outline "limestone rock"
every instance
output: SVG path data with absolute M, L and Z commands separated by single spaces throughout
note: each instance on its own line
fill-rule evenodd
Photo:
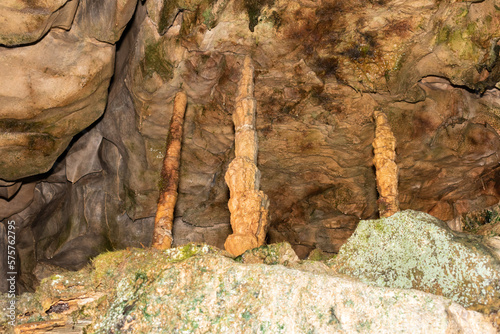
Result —
M 87 333 L 127 330 L 131 333 L 152 333 L 181 331 L 195 333 L 239 333 L 258 332 L 285 333 L 350 333 L 369 332 L 386 333 L 390 332 L 415 333 L 495 333 L 495 329 L 482 314 L 468 310 L 448 299 L 419 291 L 376 287 L 342 276 L 320 274 L 288 268 L 282 265 L 242 264 L 223 256 L 221 252 L 206 245 L 188 245 L 163 252 L 132 249 L 104 254 L 94 261 L 92 270 L 86 269 L 79 272 L 51 276 L 43 281 L 34 299 L 25 294 L 19 301 L 17 308 L 19 327 L 33 319 L 56 319 L 73 323 L 88 319 L 92 322 L 86 329 Z M 65 302 L 70 310 L 68 314 L 51 312 L 49 316 L 44 312 L 52 306 Z
M 27 151 L 14 144 L 9 151 L 1 151 L 3 174 L 10 170 L 12 179 L 53 169 L 34 178 L 39 184 L 32 201 L 22 190 L 9 202 L 1 202 L 2 213 L 16 215 L 22 223 L 22 261 L 26 273 L 35 267 L 36 254 L 45 259 L 56 255 L 65 243 L 79 242 L 75 249 L 65 245 L 64 263 L 83 265 L 96 249 L 149 245 L 158 194 L 158 183 L 173 96 L 181 84 L 192 102 L 187 110 L 174 235 L 179 245 L 190 241 L 205 242 L 222 247 L 230 231 L 229 193 L 223 177 L 235 155 L 233 118 L 243 55 L 252 54 L 255 70 L 254 99 L 240 123 L 247 122 L 254 105 L 259 112 L 254 125 L 259 145 L 260 188 L 269 198 L 270 225 L 266 242 L 288 241 L 301 259 L 317 248 L 331 256 L 337 252 L 354 231 L 359 220 L 377 218 L 377 196 L 373 157 L 373 111 L 377 106 L 385 112 L 397 142 L 400 208 L 428 212 L 458 229 L 462 214 L 496 205 L 500 201 L 499 155 L 495 153 L 500 145 L 500 91 L 497 53 L 499 17 L 493 0 L 479 2 L 419 0 L 360 1 L 249 1 L 263 5 L 250 8 L 240 1 L 156 0 L 139 1 L 134 17 L 118 46 L 112 88 L 106 85 L 113 64 L 104 65 L 96 48 L 81 46 L 87 43 L 112 49 L 111 41 L 115 40 L 132 5 L 130 1 L 83 1 L 79 2 L 91 16 L 77 14 L 69 32 L 51 28 L 38 45 L 56 37 L 69 40 L 64 47 L 59 41 L 39 50 L 44 62 L 39 66 L 9 57 L 4 60 L 2 83 L 19 96 L 20 115 L 50 97 L 61 103 L 59 91 L 49 90 L 30 98 L 15 81 L 30 71 L 35 79 L 47 68 L 36 87 L 53 86 L 51 80 L 61 80 L 57 87 L 73 86 L 77 99 L 94 89 L 97 102 L 90 98 L 67 109 L 86 121 L 71 121 L 60 128 L 78 132 L 99 117 L 104 109 L 104 97 L 109 97 L 105 113 L 96 125 L 88 130 L 103 138 L 96 151 L 100 168 L 82 168 L 80 174 L 101 170 L 81 177 L 74 185 L 66 179 L 66 161 L 52 163 L 70 140 L 67 135 L 50 150 L 51 136 L 36 122 L 16 121 L 12 114 L 1 114 L 2 144 L 31 143 Z M 75 81 L 89 79 L 85 88 L 65 82 L 81 64 L 90 64 L 93 53 L 98 56 L 93 65 L 103 77 L 78 75 Z M 106 236 L 87 248 L 90 238 L 74 239 L 95 229 Z M 31 44 L 7 50 L 12 53 L 39 48 Z M 84 136 L 75 138 L 75 147 L 91 146 Z M 79 256 L 70 263 L 70 254 L 81 246 Z M 9 106 L 8 99 L 1 99 L 0 111 Z M 60 107 L 45 103 L 50 111 L 58 112 Z M 86 161 L 74 161 L 67 166 L 85 165 Z M 52 76 L 53 63 L 63 63 Z M 25 67 L 23 75 L 9 68 Z M 113 30 L 97 32 L 97 27 L 107 27 Z M 115 8 L 124 8 L 123 16 L 115 12 Z M 53 151 L 45 161 L 39 156 Z M 91 212 L 81 209 L 91 203 Z M 108 42 L 99 44 L 95 38 Z
M 360 222 L 354 234 L 341 249 L 337 257 L 331 263 L 337 272 L 349 275 L 380 286 L 421 290 L 445 296 L 466 307 L 482 305 L 496 304 L 500 297 L 500 262 L 489 248 L 481 242 L 480 237 L 453 232 L 441 221 L 427 214 L 406 209 L 390 217 L 377 220 L 368 220 Z
M 480 210 L 468 212 L 460 217 L 460 226 L 464 231 L 472 233 L 491 237 L 500 236 L 500 205 L 496 205 L 491 207 Z
M 68 181 L 75 183 L 84 176 L 93 173 L 97 173 L 103 170 L 102 168 L 98 153 L 100 147 L 103 139 L 101 135 L 96 132 L 91 132 L 83 134 L 82 139 L 74 144 L 68 152 L 65 160 L 66 162 L 66 176 Z
M 0 48 L 1 81 L 9 84 L 0 86 L 0 126 L 3 132 L 0 141 L 1 162 L 3 167 L 0 173 L 0 177 L 7 180 L 16 179 L 44 172 L 50 169 L 56 159 L 65 149 L 73 136 L 94 122 L 104 111 L 109 81 L 113 73 L 114 47 L 108 44 L 76 39 L 73 32 L 51 32 L 42 40 L 36 44 L 21 48 Z M 52 54 L 51 58 L 39 56 L 48 53 Z
M 118 41 L 131 18 L 134 13 L 137 4 L 137 0 L 118 0 L 104 1 L 80 0 L 79 9 L 75 18 L 75 24 L 81 29 L 82 35 L 90 38 L 94 38 L 99 41 L 113 44 Z
M 0 173 L 0 178 L 14 180 L 48 171 L 70 142 L 73 136 L 90 125 L 102 115 L 106 104 L 109 84 L 114 70 L 114 43 L 118 40 L 135 9 L 136 0 L 96 2 L 71 0 L 73 1 L 48 1 L 37 5 L 9 3 L 1 7 L 2 27 L 0 31 L 0 40 L 9 45 L 27 43 L 32 44 L 16 48 L 0 47 L 0 81 L 6 84 L 0 85 L 0 126 L 2 133 L 0 140 L 1 163 L 3 167 Z M 49 31 L 50 27 L 62 27 L 70 31 L 53 29 Z M 78 6 L 75 23 L 72 21 Z M 17 27 L 18 31 L 12 31 L 11 27 Z
M 4 219 L 24 210 L 25 208 L 29 206 L 33 199 L 34 195 L 34 190 L 37 182 L 31 182 L 25 184 L 17 183 L 21 186 L 16 193 L 14 198 L 6 199 L 0 198 L 0 219 Z
M 0 44 L 9 46 L 32 43 L 40 39 L 53 27 L 62 28 L 68 30 L 70 28 L 80 0 L 52 0 L 34 3 L 26 2 L 21 2 L 14 0 L 5 0 L 0 8 Z

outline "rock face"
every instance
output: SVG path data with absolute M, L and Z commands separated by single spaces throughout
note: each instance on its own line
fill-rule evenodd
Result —
M 0 44 L 9 46 L 32 43 L 38 40 L 53 27 L 62 28 L 66 30 L 70 29 L 72 23 L 79 3 L 79 0 L 52 0 L 35 3 L 7 0 L 2 3 L 0 10 L 0 21 L 2 24 L 0 30 Z
M 77 269 L 102 250 L 150 244 L 165 142 L 173 97 L 181 85 L 188 97 L 181 159 L 179 192 L 173 229 L 174 246 L 201 240 L 221 248 L 232 231 L 228 205 L 229 191 L 223 177 L 235 155 L 233 113 L 243 57 L 251 54 L 255 70 L 255 98 L 259 112 L 255 127 L 259 145 L 260 188 L 269 198 L 269 229 L 266 242 L 289 241 L 301 259 L 314 249 L 330 254 L 336 253 L 354 231 L 359 220 L 378 218 L 373 148 L 374 129 L 373 110 L 384 110 L 396 140 L 400 208 L 425 211 L 459 229 L 462 214 L 496 205 L 500 199 L 500 157 L 500 110 L 498 41 L 500 20 L 496 0 L 476 2 L 420 0 L 400 1 L 279 0 L 259 1 L 221 0 L 136 1 L 79 1 L 74 15 L 69 9 L 76 1 L 51 1 L 35 7 L 8 0 L 1 10 L 11 11 L 0 31 L 5 48 L 0 49 L 0 179 L 23 184 L 15 195 L 11 183 L 0 183 L 1 193 L 11 198 L 0 202 L 3 219 L 17 220 L 22 285 L 34 286 L 32 271 L 40 260 Z M 31 22 L 28 31 L 15 20 L 22 16 L 23 22 Z M 33 14 L 40 13 L 35 25 Z M 124 29 L 133 13 L 132 23 Z
M 281 265 L 241 264 L 206 245 L 188 245 L 181 248 L 171 249 L 164 252 L 137 250 L 112 252 L 99 256 L 93 263 L 94 269 L 48 277 L 34 296 L 27 294 L 22 296 L 18 304 L 18 330 L 40 328 L 51 318 L 51 324 L 77 323 L 90 320 L 86 333 L 116 332 L 143 333 L 250 333 L 360 333 L 495 333 L 495 329 L 480 313 L 469 311 L 445 298 L 418 291 L 375 287 L 341 276 L 314 273 L 285 267 Z M 46 320 L 41 322 L 27 323 L 31 319 Z
M 0 179 L 15 180 L 42 173 L 47 172 L 67 147 L 74 135 L 86 128 L 102 115 L 106 105 L 110 80 L 113 74 L 115 46 L 117 41 L 135 9 L 136 0 L 105 2 L 109 5 L 94 5 L 94 1 L 59 1 L 45 1 L 39 5 L 9 1 L 0 8 L 2 27 L 0 34 L 0 44 L 13 45 L 34 43 L 17 48 L 0 47 L 0 81 L 6 84 L 0 85 L 0 126 L 2 133 L 0 139 Z M 97 12 L 104 17 L 103 24 L 94 18 Z M 51 27 L 69 30 L 53 29 L 49 31 Z M 94 29 L 87 29 L 91 24 Z
M 354 234 L 341 249 L 338 256 L 331 263 L 337 272 L 356 277 L 366 282 L 372 282 L 379 286 L 421 290 L 445 296 L 464 306 L 497 305 L 500 298 L 500 259 L 487 245 L 482 243 L 480 237 L 452 232 L 445 223 L 427 214 L 406 209 L 386 219 L 361 221 Z

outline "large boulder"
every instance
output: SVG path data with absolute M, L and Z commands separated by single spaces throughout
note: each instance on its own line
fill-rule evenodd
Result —
M 409 210 L 405 210 L 387 218 L 361 221 L 353 235 L 341 249 L 337 258 L 331 261 L 336 272 L 356 277 L 365 282 L 375 283 L 376 285 L 395 288 L 416 289 L 445 296 L 466 307 L 477 306 L 497 305 L 500 297 L 500 260 L 493 249 L 483 243 L 481 237 L 451 231 L 445 223 L 425 213 Z
M 329 333 L 460 333 L 495 333 L 493 326 L 479 313 L 467 310 L 446 298 L 418 291 L 375 287 L 343 276 L 313 273 L 305 269 L 299 270 L 279 265 L 243 264 L 206 245 L 190 245 L 165 251 L 132 249 L 104 254 L 95 259 L 92 269 L 49 276 L 42 283 L 35 295 L 24 294 L 17 305 L 19 333 L 27 329 L 33 331 L 48 326 L 83 325 L 85 320 L 93 322 L 86 328 L 87 333 Z M 42 322 L 28 322 L 35 319 Z M 284 259 L 277 262 L 285 263 Z

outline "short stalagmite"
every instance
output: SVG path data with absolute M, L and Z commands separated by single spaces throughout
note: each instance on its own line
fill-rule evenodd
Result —
M 174 215 L 174 210 L 178 195 L 177 190 L 179 179 L 179 173 L 181 146 L 184 117 L 187 101 L 187 97 L 184 92 L 180 92 L 175 95 L 174 106 L 166 147 L 166 152 L 161 173 L 160 192 L 155 220 L 152 247 L 159 249 L 166 249 L 171 247 L 172 241 L 172 230 Z
M 236 109 L 233 115 L 233 119 L 235 130 L 235 158 L 229 166 L 225 178 L 230 190 L 231 197 L 228 204 L 231 215 L 231 223 L 233 234 L 229 235 L 225 243 L 225 249 L 232 254 L 237 256 L 248 250 L 264 244 L 269 222 L 268 215 L 269 199 L 260 189 L 260 173 L 257 167 L 257 159 L 258 141 L 255 126 L 256 101 L 253 95 L 254 85 L 253 81 L 254 69 L 250 57 L 246 57 L 242 74 L 238 87 L 238 94 L 236 98 Z
M 389 123 L 386 115 L 381 110 L 375 110 L 374 113 L 375 125 L 376 123 L 375 137 L 373 142 L 374 154 L 374 163 L 376 170 L 376 179 L 379 196 L 378 204 L 379 208 L 380 217 L 388 217 L 399 211 L 398 192 L 398 167 L 395 161 L 396 155 L 395 151 L 396 145 L 396 140 Z

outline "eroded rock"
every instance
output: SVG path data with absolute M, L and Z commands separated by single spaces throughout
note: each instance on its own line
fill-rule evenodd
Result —
M 81 152 L 59 162 L 50 173 L 36 178 L 34 182 L 42 181 L 32 201 L 22 188 L 9 203 L 1 202 L 5 216 L 23 212 L 16 217 L 22 225 L 21 262 L 26 262 L 25 274 L 34 268 L 35 262 L 61 253 L 58 264 L 81 265 L 98 250 L 150 244 L 163 155 L 172 98 L 182 84 L 191 102 L 187 110 L 174 235 L 177 245 L 201 240 L 222 247 L 230 232 L 229 193 L 223 177 L 235 153 L 232 117 L 243 55 L 251 54 L 255 68 L 255 99 L 259 114 L 255 126 L 259 147 L 260 188 L 270 199 L 269 242 L 288 241 L 302 259 L 316 248 L 332 256 L 354 231 L 359 220 L 377 218 L 377 197 L 373 159 L 374 109 L 378 107 L 385 111 L 396 140 L 397 163 L 400 169 L 399 200 L 401 208 L 428 212 L 460 230 L 459 218 L 465 213 L 497 204 L 500 198 L 499 157 L 496 152 L 500 144 L 500 99 L 497 62 L 498 22 L 494 1 L 470 2 L 442 1 L 263 1 L 259 7 L 237 1 L 178 0 L 172 1 L 149 0 L 138 4 L 135 17 L 118 49 L 114 79 L 109 95 L 105 92 L 112 68 L 113 45 L 133 7 L 131 1 L 110 2 L 80 1 L 81 9 L 69 32 L 54 27 L 36 44 L 0 52 L 22 56 L 4 60 L 4 89 L 12 89 L 1 106 L 20 107 L 19 114 L 42 110 L 45 103 L 54 113 L 82 110 L 60 127 L 45 127 L 51 120 L 15 120 L 2 108 L 2 161 L 1 171 L 13 179 L 47 170 L 72 137 L 64 131 L 76 133 L 99 117 L 104 109 L 104 98 L 108 96 L 107 111 L 92 130 L 95 142 L 82 135 L 73 146 L 75 150 L 92 146 L 98 150 L 93 154 Z M 75 94 L 53 90 L 39 92 L 39 87 L 54 87 L 67 87 Z M 95 74 L 76 73 L 80 64 L 97 69 Z M 30 71 L 37 84 L 25 87 Z M 44 58 L 23 56 L 34 49 Z M 105 237 L 88 237 L 92 229 Z M 28 150 L 20 150 L 18 144 L 28 144 Z M 92 213 L 81 209 L 91 203 Z M 102 61 L 99 46 L 108 60 Z M 72 186 L 66 179 L 67 174 L 75 182 Z
M 448 333 L 462 332 L 483 333 L 495 333 L 495 329 L 482 314 L 467 310 L 445 298 L 418 291 L 375 287 L 341 276 L 314 273 L 306 270 L 297 270 L 280 265 L 242 264 L 224 256 L 221 252 L 206 245 L 187 245 L 162 252 L 153 250 L 127 250 L 100 255 L 93 263 L 93 269 L 88 268 L 79 272 L 53 276 L 45 279 L 35 295 L 26 294 L 21 297 L 17 306 L 18 328 L 39 326 L 56 321 L 81 324 L 84 320 L 93 322 L 85 328 L 88 333 L 126 330 L 132 333 L 184 331 L 188 332 L 239 333 L 258 331 L 268 331 L 274 333 L 356 333 L 361 332 Z M 38 323 L 28 322 L 32 319 L 39 319 Z M 0 316 L 5 317 L 5 311 Z
M 483 244 L 480 237 L 452 232 L 445 223 L 427 214 L 406 209 L 390 217 L 377 220 L 368 220 L 360 222 L 354 234 L 341 249 L 337 257 L 330 262 L 337 272 L 346 274 L 377 285 L 397 288 L 416 289 L 445 296 L 466 307 L 477 306 L 497 305 L 500 294 L 500 262 L 489 248 Z
M 3 2 L 0 8 L 0 20 L 1 24 L 0 33 L 0 44 L 11 46 L 32 43 L 38 40 L 53 27 L 62 28 L 68 30 L 71 26 L 80 0 L 52 0 L 34 3 L 26 2 L 21 2 L 14 0 L 8 0 Z

